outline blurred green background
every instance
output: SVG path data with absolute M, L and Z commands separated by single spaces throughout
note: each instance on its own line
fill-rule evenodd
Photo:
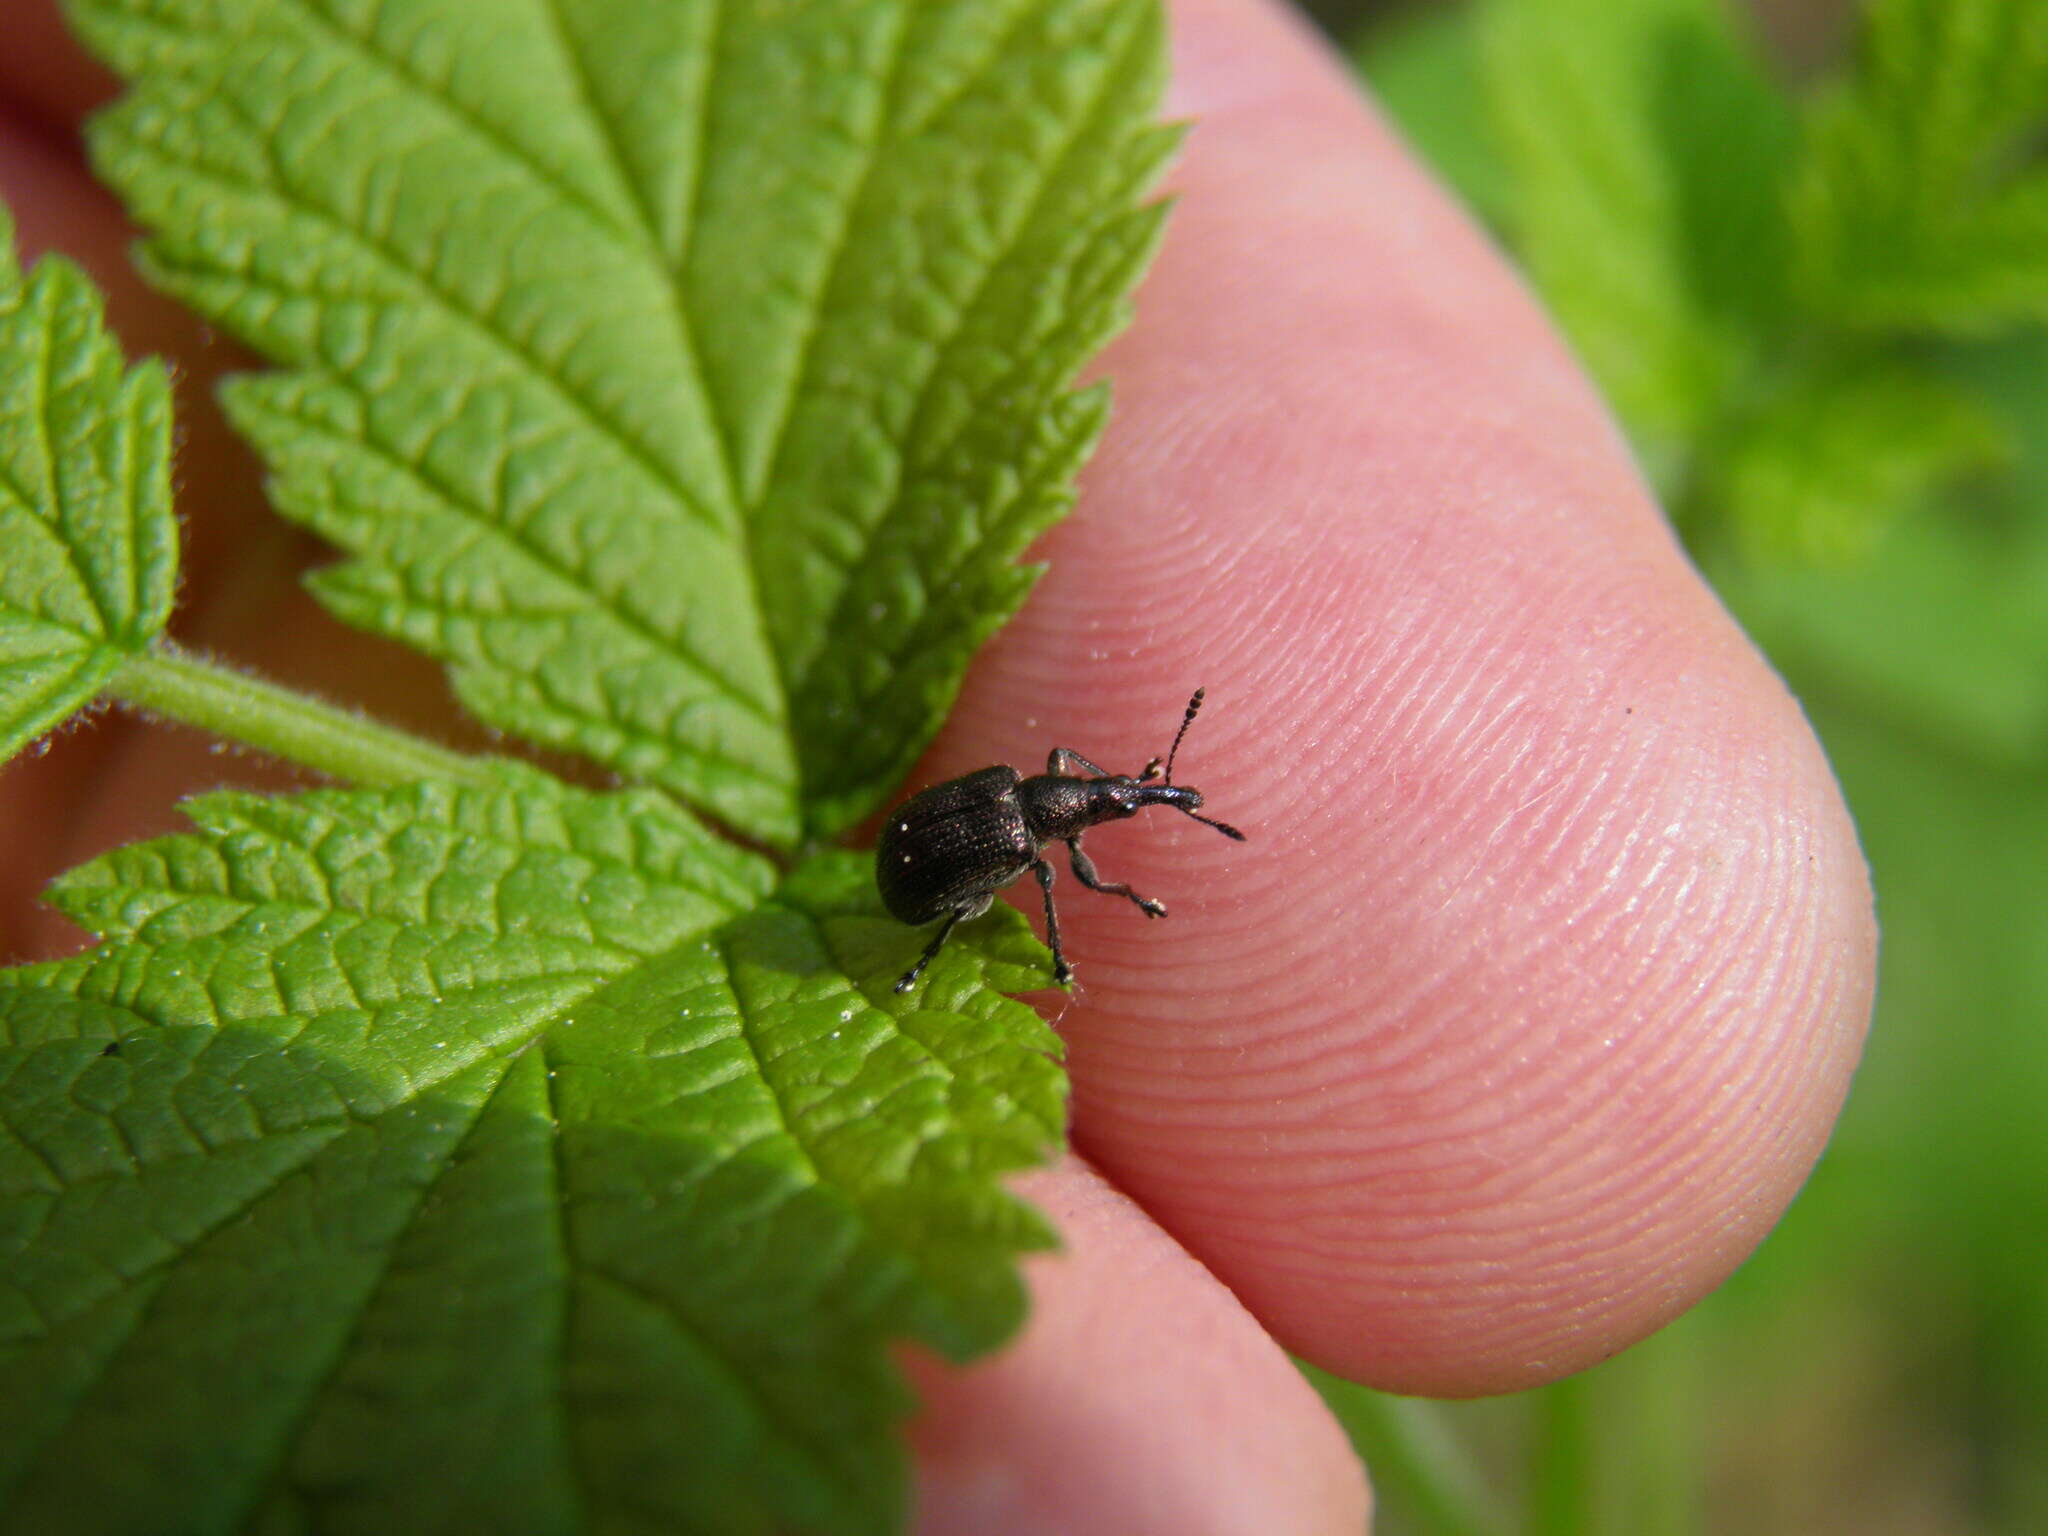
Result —
M 1728 6 L 1717 0 L 1490 0 L 1392 8 L 1327 1 L 1312 8 L 1370 78 L 1388 112 L 1525 269 L 1614 405 L 1697 562 L 1804 701 L 1847 791 L 1875 877 L 1884 941 L 1877 1022 L 1845 1119 L 1809 1187 L 1759 1255 L 1695 1313 L 1610 1365 L 1548 1390 L 1478 1404 L 1414 1404 L 1317 1377 L 1373 1463 L 1384 1533 L 1851 1533 L 1874 1536 L 2048 1533 L 2048 776 L 2048 0 L 1892 0 Z

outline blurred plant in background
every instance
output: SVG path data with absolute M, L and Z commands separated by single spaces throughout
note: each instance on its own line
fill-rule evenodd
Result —
M 1546 1391 L 1472 1406 L 1411 1404 L 1317 1377 L 1374 1462 L 1385 1533 L 2011 1533 L 2048 1531 L 2048 771 L 2048 5 L 2039 0 L 1870 0 L 1842 62 L 1795 87 L 1722 0 L 1479 0 L 1376 19 L 1358 31 L 1353 53 L 1398 125 L 1519 260 L 1609 398 L 1696 561 L 1804 700 L 1842 778 L 1874 870 L 1885 937 L 1877 1029 L 1844 1121 L 1809 1188 L 1762 1252 L 1706 1306 L 1622 1360 Z

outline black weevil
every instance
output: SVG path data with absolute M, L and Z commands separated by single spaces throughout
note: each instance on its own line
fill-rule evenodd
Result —
M 888 819 L 877 846 L 876 881 L 884 903 L 895 918 L 911 926 L 945 920 L 916 963 L 894 985 L 898 993 L 909 991 L 959 921 L 979 916 L 990 907 L 995 892 L 1032 870 L 1042 890 L 1056 982 L 1066 984 L 1073 976 L 1062 952 L 1052 898 L 1053 869 L 1042 853 L 1046 843 L 1066 841 L 1074 874 L 1087 888 L 1128 898 L 1150 918 L 1166 916 L 1164 904 L 1137 895 L 1127 884 L 1102 882 L 1080 844 L 1083 832 L 1099 822 L 1130 817 L 1147 806 L 1170 806 L 1240 842 L 1244 835 L 1233 827 L 1198 814 L 1204 798 L 1197 789 L 1172 784 L 1173 763 L 1180 745 L 1203 702 L 1204 689 L 1195 690 L 1164 764 L 1154 757 L 1137 776 L 1112 775 L 1068 748 L 1052 749 L 1045 774 L 1026 778 L 1010 766 L 993 766 L 929 788 L 911 797 Z

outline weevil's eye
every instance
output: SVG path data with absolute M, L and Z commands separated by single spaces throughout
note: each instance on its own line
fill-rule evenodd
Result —
M 1097 781 L 1091 786 L 1090 801 L 1090 813 L 1094 820 L 1122 819 L 1133 815 L 1142 803 L 1138 791 L 1137 781 L 1125 776 L 1118 775 Z

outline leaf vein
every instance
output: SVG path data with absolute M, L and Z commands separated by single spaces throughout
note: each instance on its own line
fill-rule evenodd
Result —
M 720 1367 L 737 1395 L 753 1403 L 764 1425 L 770 1426 L 778 1441 L 803 1459 L 820 1479 L 847 1492 L 854 1492 L 819 1449 L 798 1439 L 788 1432 L 790 1420 L 779 1404 L 764 1392 L 753 1371 L 723 1348 L 716 1332 L 691 1318 L 672 1298 L 652 1291 L 611 1271 L 591 1267 L 584 1272 L 593 1280 L 606 1284 L 656 1314 L 693 1340 L 706 1359 Z
M 635 611 L 624 594 L 607 592 L 595 586 L 589 572 L 560 560 L 539 543 L 523 525 L 495 517 L 491 509 L 472 503 L 441 477 L 366 431 L 360 438 L 345 437 L 298 413 L 292 418 L 312 435 L 324 438 L 344 450 L 364 452 L 435 499 L 448 515 L 486 536 L 495 535 L 549 576 L 588 596 L 590 606 L 570 611 L 569 617 L 596 617 L 616 625 L 705 680 L 716 693 L 765 723 L 776 723 L 764 704 L 746 694 L 685 644 L 680 636 L 659 629 Z M 487 611 L 459 609 L 407 584 L 418 605 L 452 616 L 491 618 Z M 373 396 L 352 378 L 330 374 L 325 377 L 363 404 L 366 416 Z M 452 552 L 440 551 L 445 560 Z
M 587 1513 L 590 1507 L 590 1475 L 579 1454 L 569 1412 L 569 1341 L 572 1319 L 576 1262 L 567 1198 L 568 1183 L 562 1143 L 562 1119 L 556 1093 L 554 1071 L 549 1062 L 545 1031 L 535 1039 L 544 1109 L 548 1123 L 548 1169 L 552 1197 L 548 1202 L 555 1245 L 562 1268 L 558 1302 L 555 1309 L 553 1362 L 557 1375 L 553 1390 L 545 1393 L 560 1451 L 560 1462 L 571 1482 L 569 1505 Z
M 299 10 L 315 28 L 352 51 L 363 61 L 379 66 L 407 90 L 405 94 L 454 120 L 480 141 L 571 205 L 624 238 L 631 233 L 612 212 L 556 173 L 535 155 L 459 100 L 453 92 L 421 75 L 404 60 L 378 46 L 373 39 L 355 32 L 313 0 L 301 0 Z M 364 16 L 374 20 L 380 7 L 369 7 Z
M 276 1171 L 274 1177 L 249 1189 L 240 1200 L 228 1201 L 216 1217 L 174 1243 L 165 1240 L 166 1253 L 130 1271 L 105 1262 L 99 1266 L 117 1282 L 110 1290 L 84 1297 L 82 1304 L 54 1319 L 58 1326 L 116 1295 L 123 1293 L 166 1273 L 202 1244 L 244 1217 L 248 1210 L 301 1170 L 308 1161 L 357 1122 L 350 1116 L 329 1125 L 307 1127 L 297 1135 L 323 1130 L 331 1132 L 323 1140 L 306 1148 L 302 1158 Z M 132 1180 L 133 1175 L 108 1173 L 66 1183 L 65 1193 Z M 213 1155 L 208 1149 L 151 1160 L 153 1168 L 173 1166 L 183 1161 Z M 142 1332 L 161 1294 L 161 1289 L 137 1318 L 129 1337 Z M 88 1393 L 81 1392 L 72 1412 L 74 1417 Z M 101 1374 L 119 1353 L 118 1349 L 108 1354 Z M 72 1257 L 86 1257 L 84 1249 L 73 1249 Z
M 226 1529 L 237 1530 L 250 1527 L 267 1499 L 290 1485 L 292 1452 L 322 1405 L 323 1398 L 347 1362 L 372 1310 L 377 1294 L 391 1274 L 406 1232 L 438 1182 L 448 1174 L 452 1161 L 444 1157 L 433 1176 L 416 1185 L 407 1213 L 386 1238 L 375 1273 L 361 1292 L 353 1315 L 340 1333 L 327 1359 L 305 1378 L 300 1403 L 289 1413 L 274 1442 L 276 1463 L 269 1477 L 252 1477 L 248 1502 Z M 480 1095 L 453 1146 L 466 1139 L 505 1080 L 513 1058 L 507 1057 L 488 1093 Z
M 639 220 L 638 234 L 654 268 L 661 273 L 676 341 L 719 454 L 718 477 L 730 501 L 737 503 L 735 463 L 729 429 L 720 410 L 716 394 L 707 388 L 697 341 L 680 283 L 688 249 L 672 264 L 664 250 L 653 210 L 626 156 L 615 121 L 601 107 L 586 63 L 573 43 L 561 10 L 562 0 L 539 0 L 574 77 L 578 96 L 605 146 L 612 166 Z M 715 54 L 723 15 L 722 0 L 710 0 L 707 33 L 699 49 L 708 56 Z M 688 230 L 695 229 L 694 196 L 704 152 L 704 121 L 699 121 L 698 152 L 693 161 L 693 208 Z M 699 105 L 701 118 L 708 120 L 713 91 L 708 74 Z
M 823 301 L 831 292 L 852 246 L 852 238 L 870 186 L 884 158 L 878 143 L 872 147 L 846 203 L 844 218 L 832 237 L 832 244 L 801 341 L 797 368 L 793 370 L 766 462 L 767 469 L 762 491 L 776 483 L 798 404 L 807 391 L 816 345 L 824 331 L 827 306 Z M 896 94 L 898 76 L 907 53 L 908 24 L 901 10 L 883 77 L 881 96 L 885 123 L 888 104 Z M 753 518 L 744 519 L 751 564 L 757 569 L 760 563 L 753 549 L 755 534 Z
M 122 517 L 120 531 L 124 557 L 122 563 L 126 588 L 126 608 L 131 626 L 146 624 L 142 590 L 144 556 L 140 543 L 144 520 L 143 504 L 146 499 L 142 470 L 136 459 L 136 440 L 144 425 L 137 418 L 142 413 L 140 374 L 126 381 L 121 391 L 114 453 L 116 461 Z
M 516 366 L 520 375 L 569 408 L 596 440 L 608 443 L 681 513 L 721 537 L 728 533 L 713 510 L 698 501 L 648 449 L 603 412 L 599 404 L 571 384 L 499 322 L 498 317 L 472 307 L 370 231 L 359 227 L 290 181 L 264 126 L 229 98 L 219 104 L 239 117 L 271 166 L 269 182 L 233 175 L 218 167 L 181 163 L 175 168 L 195 181 L 260 200 L 269 199 L 319 225 L 339 248 L 355 250 L 422 302 L 420 308 L 440 315 L 455 331 L 474 335 Z M 173 261 L 158 247 L 150 254 L 166 270 L 195 272 L 291 298 L 313 297 L 362 304 L 360 294 L 327 295 L 310 286 L 298 290 L 264 282 L 252 271 L 208 263 Z M 341 376 L 323 360 L 303 358 L 291 365 L 313 375 L 339 381 Z
M 680 288 L 692 255 L 703 212 L 704 167 L 709 151 L 710 128 L 716 89 L 716 67 L 707 68 L 698 102 L 695 149 L 689 169 L 688 211 L 680 247 L 669 270 L 675 286 L 679 323 L 687 329 L 691 326 L 686 297 Z M 716 391 L 704 388 L 707 416 L 722 454 L 722 474 L 735 505 L 740 503 L 738 459 L 731 426 L 719 406 Z M 709 0 L 707 27 L 702 47 L 706 60 L 715 62 L 725 29 L 725 0 Z M 758 578 L 755 574 L 758 612 Z M 558 6 L 561 0 L 548 0 Z
M 33 302 L 34 323 L 30 328 L 35 344 L 29 412 L 36 424 L 39 467 L 43 481 L 39 494 L 45 512 L 38 514 L 38 493 L 9 473 L 4 483 L 29 513 L 25 526 L 57 551 L 62 563 L 70 570 L 77 592 L 100 622 L 97 633 L 44 616 L 45 621 L 99 643 L 111 634 L 110 620 L 99 594 L 80 561 L 76 547 L 61 531 L 61 523 L 69 509 L 60 487 L 54 414 L 54 318 L 49 311 L 54 303 L 46 273 L 38 273 L 30 278 L 28 296 Z

